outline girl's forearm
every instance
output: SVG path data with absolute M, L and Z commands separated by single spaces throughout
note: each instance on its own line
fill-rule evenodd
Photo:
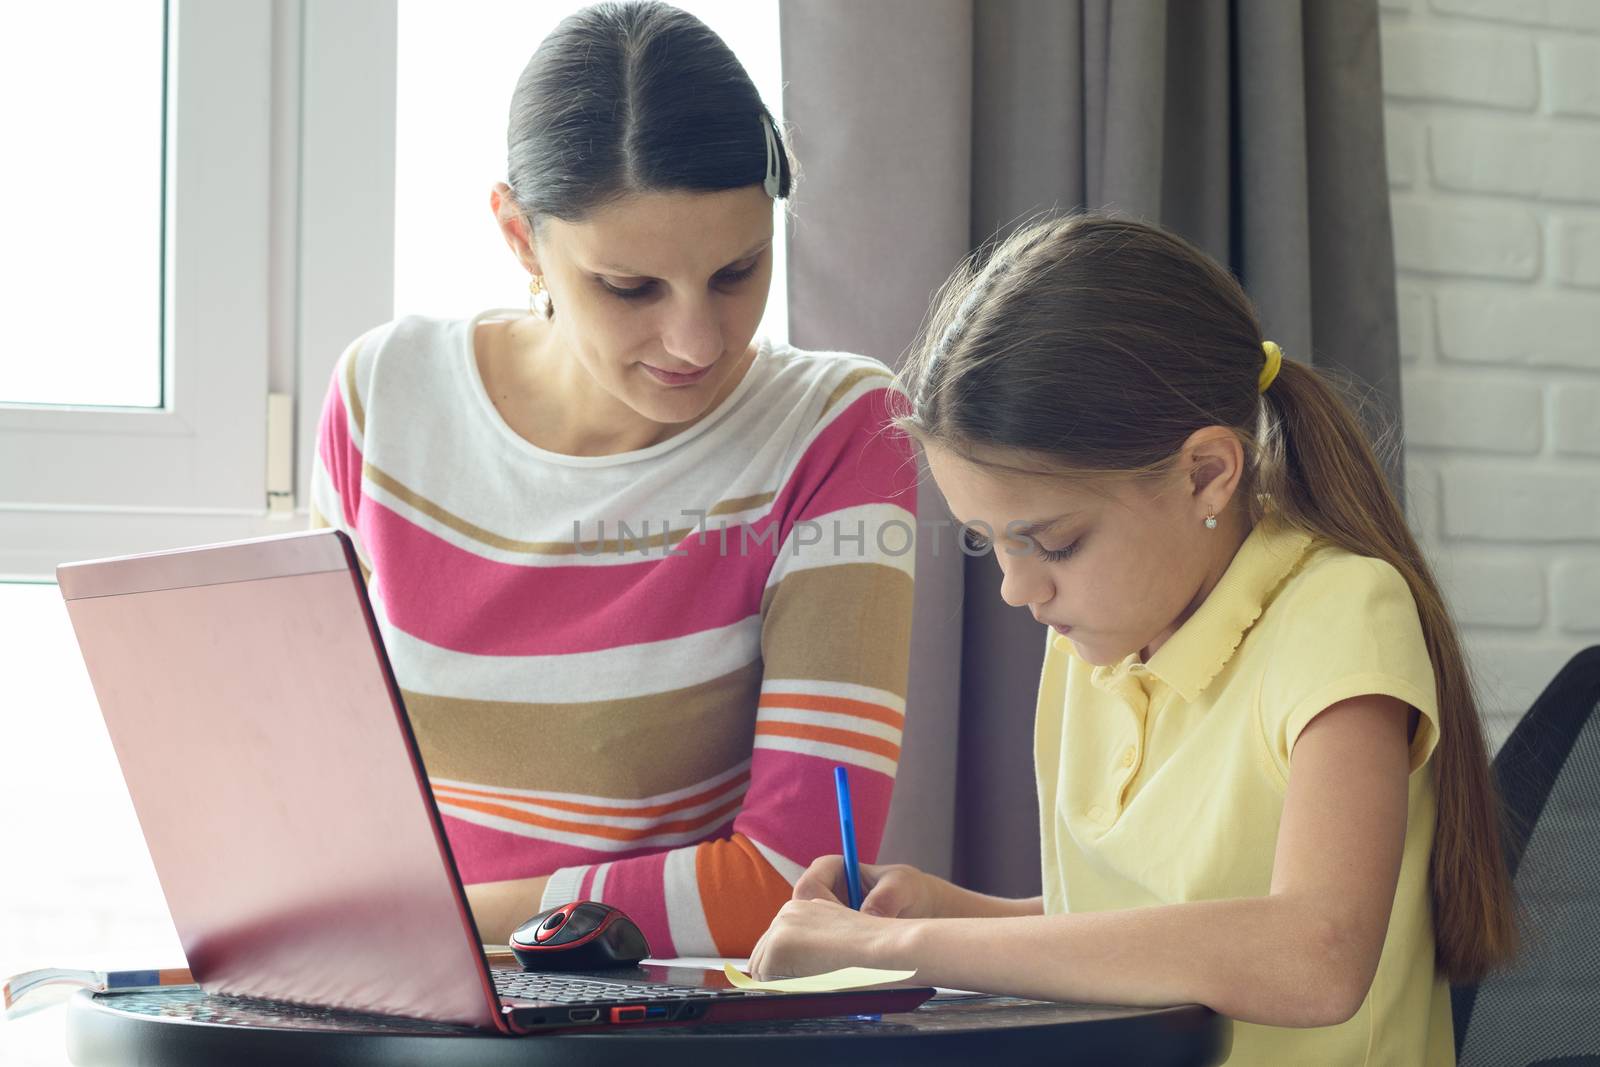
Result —
M 952 883 L 941 880 L 938 906 L 939 916 L 950 918 L 990 918 L 1028 916 L 1039 916 L 1043 914 L 1042 897 L 1019 899 L 994 896 L 958 886 Z
M 895 923 L 875 954 L 878 965 L 916 966 L 918 982 L 1042 999 L 1151 1006 L 1198 1002 L 1237 1020 L 1281 1026 L 1323 1026 L 1343 1021 L 1356 1011 L 1369 988 L 1376 960 L 1365 960 L 1333 924 L 1317 919 L 1316 911 L 1281 895 L 1261 898 L 1188 903 L 1111 912 L 979 919 L 953 918 L 910 920 Z

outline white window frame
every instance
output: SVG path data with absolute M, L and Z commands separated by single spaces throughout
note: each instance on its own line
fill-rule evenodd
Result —
M 333 365 L 345 343 L 392 315 L 395 11 L 393 0 L 355 0 L 307 4 L 300 0 L 171 0 L 167 114 L 164 408 L 147 410 L 0 405 L 0 579 L 50 577 L 59 562 L 275 533 L 302 526 L 317 418 Z M 293 396 L 293 439 L 272 441 L 271 448 L 293 457 L 296 508 L 290 515 L 268 517 L 268 393 Z

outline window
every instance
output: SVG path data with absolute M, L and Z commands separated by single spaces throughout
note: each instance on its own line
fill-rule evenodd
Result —
M 0 204 L 0 229 L 7 247 L 0 259 L 0 286 L 9 307 L 26 313 L 8 315 L 6 345 L 0 352 L 0 403 L 160 408 L 162 401 L 161 300 L 162 267 L 165 5 L 146 2 L 98 5 L 91 20 L 76 3 L 19 5 L 5 13 L 0 56 L 0 141 L 32 165 L 7 167 Z
M 21 252 L 8 215 L 0 259 L 9 302 L 37 273 L 38 300 L 22 309 L 38 314 L 48 354 L 10 334 L 0 349 L 0 734 L 0 975 L 38 967 L 133 968 L 180 964 L 183 956 L 57 589 L 47 581 L 58 562 L 282 531 L 290 526 L 265 518 L 267 393 L 295 389 L 299 338 L 344 332 L 347 326 L 322 303 L 297 297 L 307 243 L 300 240 L 302 210 L 331 215 L 328 175 L 345 161 L 325 144 L 368 146 L 299 116 L 302 78 L 334 101 L 317 118 L 337 122 L 376 93 L 381 137 L 392 140 L 392 79 L 330 79 L 330 51 L 377 69 L 393 64 L 393 4 L 360 0 L 303 11 L 293 0 L 80 1 L 9 9 L 0 15 L 0 62 L 11 68 L 15 46 L 81 79 L 81 96 L 152 119 L 98 117 L 101 125 L 143 121 L 146 129 L 117 150 L 147 154 L 83 176 L 89 191 L 40 204 L 39 190 L 68 186 L 86 165 L 68 134 L 89 123 L 54 95 L 53 82 L 5 69 L 8 166 L 0 172 L 0 201 L 32 201 L 45 251 L 71 263 L 66 274 Z M 65 1067 L 62 1012 L 50 1011 L 0 1026 L 0 1063 Z M 384 195 L 376 305 L 360 306 L 359 283 L 327 287 L 328 298 L 365 320 L 388 314 L 391 215 Z M 139 393 L 86 390 L 85 367 L 101 353 L 143 371 Z M 12 369 L 45 356 L 71 369 L 66 391 Z M 83 56 L 84 39 L 112 40 L 130 65 L 121 71 Z M 359 222 L 341 232 L 322 226 L 318 239 L 340 242 Z M 120 193 L 128 219 L 104 220 Z M 337 257 L 321 257 L 316 269 L 343 270 Z M 55 31 L 58 14 L 72 23 L 71 39 Z M 12 118 L 18 100 L 38 113 Z M 95 248 L 111 232 L 118 247 Z
M 49 576 L 60 561 L 246 534 L 249 519 L 264 513 L 270 240 L 273 7 L 267 0 L 215 5 L 195 0 L 9 6 L 0 18 L 8 68 L 15 48 L 31 56 L 27 71 L 7 70 L 6 242 L 0 249 L 8 298 L 27 322 L 5 338 L 0 406 L 0 575 Z M 28 248 L 10 239 L 18 218 Z M 34 368 L 65 368 L 65 376 Z

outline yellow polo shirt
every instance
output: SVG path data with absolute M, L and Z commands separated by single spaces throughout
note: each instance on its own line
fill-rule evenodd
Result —
M 1454 1054 L 1448 986 L 1435 972 L 1428 870 L 1435 819 L 1434 775 L 1425 769 L 1438 735 L 1435 683 L 1414 601 L 1400 573 L 1382 561 L 1350 554 L 1270 519 L 1257 524 L 1208 598 L 1146 664 L 1133 655 L 1115 666 L 1095 667 L 1078 657 L 1067 640 L 1051 633 L 1041 679 L 1035 738 L 1045 913 L 1086 912 L 1267 894 L 1295 739 L 1314 716 L 1337 701 L 1368 693 L 1394 696 L 1421 712 L 1412 747 L 1406 840 L 1394 905 L 1376 977 L 1356 1016 L 1337 1026 L 1304 1030 L 1235 1023 L 1231 1065 L 1452 1065 Z

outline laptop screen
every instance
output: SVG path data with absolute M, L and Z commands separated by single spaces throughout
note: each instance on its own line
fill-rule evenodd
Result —
M 493 1027 L 497 1003 L 401 704 L 379 642 L 349 540 L 332 530 L 67 565 L 57 569 L 60 587 L 190 969 L 205 990 Z

